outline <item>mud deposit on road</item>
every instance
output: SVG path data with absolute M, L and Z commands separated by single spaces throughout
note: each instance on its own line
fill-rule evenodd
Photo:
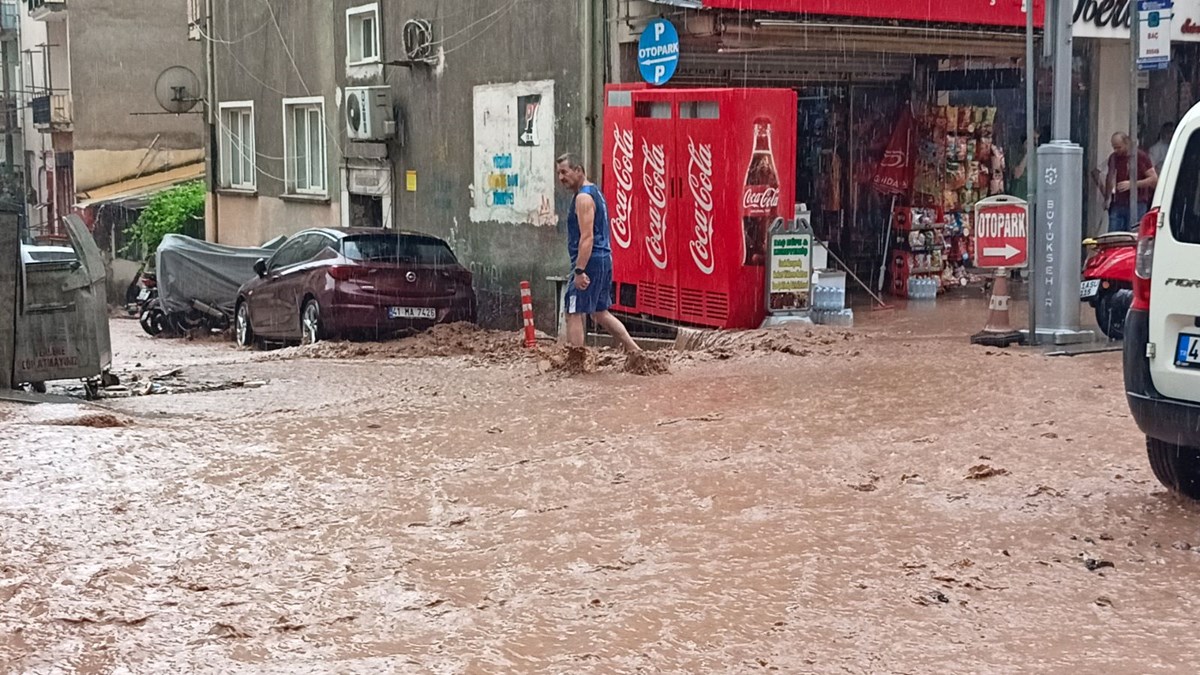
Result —
M 117 331 L 113 349 L 154 373 L 185 366 L 185 375 L 265 381 L 266 387 L 108 400 L 103 408 L 0 405 L 0 673 L 251 673 L 255 674 L 756 672 L 853 673 L 1193 672 L 1200 650 L 1192 636 L 1200 606 L 1200 510 L 1165 493 L 1153 479 L 1124 401 L 1119 353 L 1063 359 L 969 347 L 964 336 L 894 340 L 815 330 L 790 343 L 807 357 L 770 346 L 689 360 L 678 356 L 666 378 L 621 374 L 624 356 L 597 350 L 598 374 L 558 378 L 539 371 L 541 354 L 508 345 L 521 367 L 441 357 L 266 360 L 217 345 L 169 345 Z M 135 419 L 130 427 L 56 426 L 51 422 L 95 414 Z
M 285 349 L 272 353 L 269 358 L 285 359 L 294 358 L 330 359 L 369 358 L 413 358 L 466 356 L 477 357 L 490 362 L 519 360 L 529 356 L 529 350 L 525 349 L 517 333 L 485 330 L 468 323 L 440 324 L 429 330 L 407 338 L 384 342 L 354 342 L 326 341 L 307 346 Z
M 107 413 L 91 413 L 73 417 L 47 420 L 40 423 L 46 425 L 72 427 L 105 428 L 121 428 L 133 426 L 132 420 Z

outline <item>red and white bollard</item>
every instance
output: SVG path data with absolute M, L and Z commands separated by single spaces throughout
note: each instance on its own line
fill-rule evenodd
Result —
M 536 347 L 536 337 L 532 306 L 531 287 L 529 281 L 521 281 L 520 288 L 524 328 L 524 344 L 526 348 L 532 348 Z

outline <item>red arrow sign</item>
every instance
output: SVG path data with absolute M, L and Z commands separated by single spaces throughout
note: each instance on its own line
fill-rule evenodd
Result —
M 975 256 L 975 266 L 981 268 L 1002 268 L 1017 269 L 1026 267 L 1028 263 L 1028 210 L 1025 201 L 1009 197 L 994 197 L 977 203 L 974 228 Z

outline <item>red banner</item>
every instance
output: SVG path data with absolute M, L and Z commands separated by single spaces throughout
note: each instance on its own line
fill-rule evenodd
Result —
M 906 106 L 898 119 L 883 157 L 878 164 L 871 182 L 872 188 L 883 194 L 907 195 L 912 187 L 914 169 L 913 154 L 913 116 L 910 107 Z
M 1011 27 L 1025 27 L 1025 15 L 1022 9 L 1022 0 L 925 0 L 921 1 L 871 0 L 703 0 L 704 6 L 710 8 L 820 15 L 910 21 L 926 23 L 953 23 L 973 25 Z M 1034 22 L 1039 28 L 1043 22 L 1043 0 L 1034 0 Z

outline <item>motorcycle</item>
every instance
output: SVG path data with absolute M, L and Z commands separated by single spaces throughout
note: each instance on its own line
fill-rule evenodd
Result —
M 1088 247 L 1090 253 L 1084 268 L 1080 291 L 1081 300 L 1086 301 L 1094 308 L 1097 322 L 1102 332 L 1111 340 L 1119 340 L 1123 338 L 1125 320 L 1133 299 L 1133 284 L 1137 247 L 1137 234 L 1130 232 L 1113 232 L 1084 240 L 1083 244 Z
M 255 277 L 254 264 L 257 259 L 270 256 L 285 239 L 277 238 L 259 248 L 235 248 L 211 243 L 177 234 L 169 234 L 164 237 L 155 254 L 154 274 L 142 274 L 142 288 L 138 295 L 140 307 L 139 319 L 144 331 L 152 336 L 174 337 L 228 331 L 231 326 L 239 287 L 247 280 Z

